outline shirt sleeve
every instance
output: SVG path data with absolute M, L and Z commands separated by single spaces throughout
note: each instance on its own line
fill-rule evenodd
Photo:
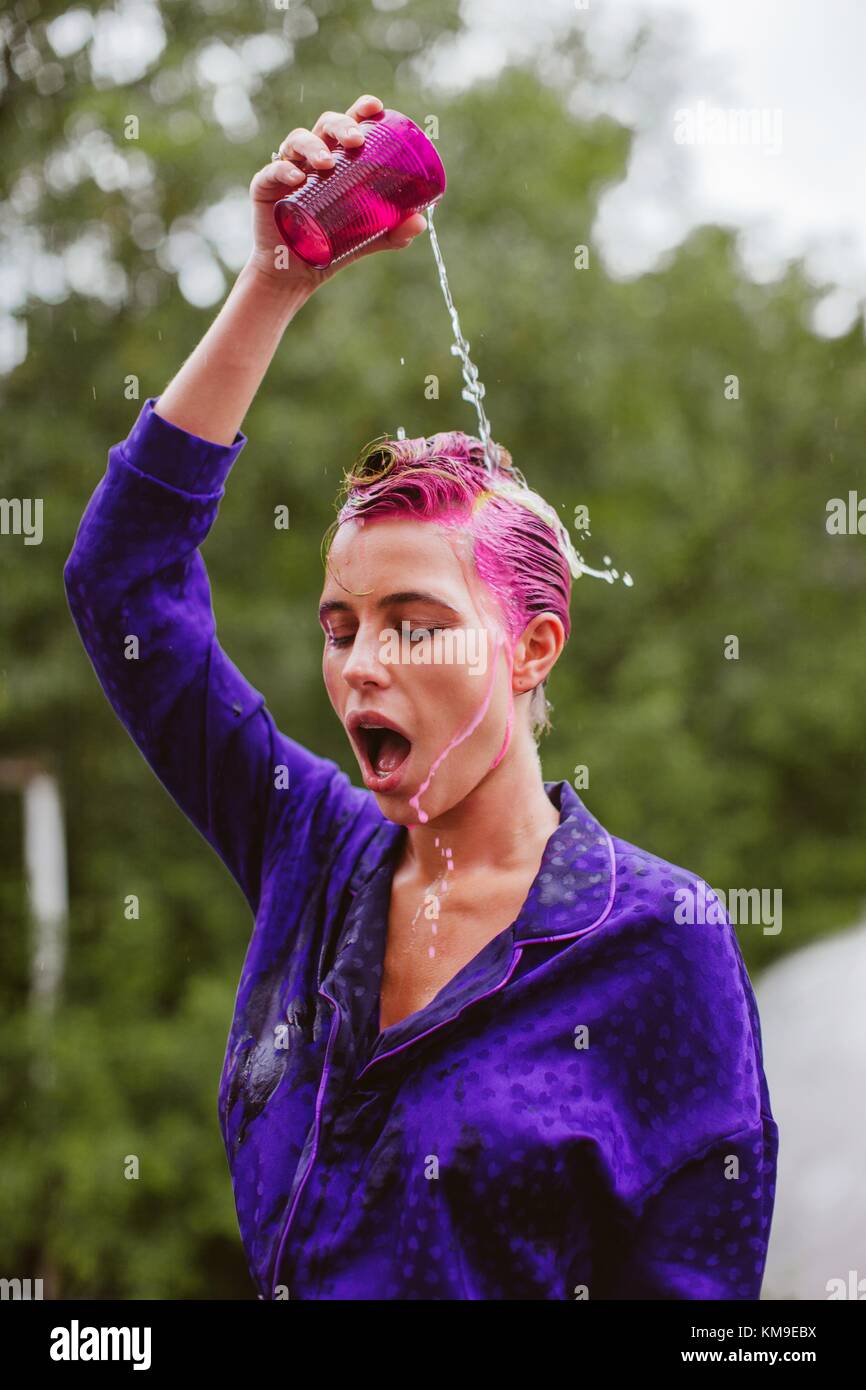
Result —
M 617 1253 L 608 1261 L 602 1297 L 627 1300 L 759 1300 L 764 1271 L 774 1202 L 778 1133 L 774 1119 L 763 1114 L 758 1128 L 720 1138 L 661 1179 L 644 1197 L 637 1218 L 627 1223 L 612 1245 Z
M 247 441 L 240 431 L 231 445 L 220 445 L 189 433 L 154 413 L 155 398 L 148 398 L 126 440 L 109 448 L 107 468 L 86 508 L 63 573 L 71 614 L 101 685 L 114 710 L 163 785 L 220 856 L 257 912 L 268 829 L 276 824 L 288 834 L 291 820 L 310 808 L 338 772 L 336 765 L 309 752 L 277 729 L 261 695 L 236 668 L 217 640 L 209 580 L 199 548 L 214 523 L 229 471 Z

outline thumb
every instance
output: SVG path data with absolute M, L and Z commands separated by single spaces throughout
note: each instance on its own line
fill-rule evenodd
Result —
M 427 219 L 420 213 L 414 213 L 391 230 L 384 239 L 388 245 L 398 248 L 406 247 L 421 233 L 427 229 Z

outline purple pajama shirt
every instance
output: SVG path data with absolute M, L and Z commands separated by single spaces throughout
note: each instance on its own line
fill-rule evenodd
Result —
M 63 574 L 72 615 L 106 697 L 156 775 L 227 866 L 246 896 L 254 921 L 237 993 L 219 1089 L 218 1110 L 246 1257 L 259 1297 L 302 1299 L 758 1299 L 773 1209 L 778 1132 L 770 1107 L 755 999 L 730 920 L 688 924 L 677 911 L 678 891 L 712 893 L 699 877 L 607 832 L 566 781 L 544 783 L 560 818 L 519 915 L 454 976 L 425 1007 L 379 1033 L 378 1014 L 391 882 L 406 831 L 383 817 L 372 793 L 355 787 L 335 763 L 311 753 L 278 729 L 264 699 L 218 644 L 202 544 L 216 518 L 227 476 L 247 437 L 222 447 L 156 416 L 149 397 L 125 441 L 110 447 L 107 468 L 86 509 Z M 124 655 L 130 633 L 140 639 L 137 661 Z

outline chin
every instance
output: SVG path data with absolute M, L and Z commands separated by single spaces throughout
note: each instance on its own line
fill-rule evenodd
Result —
M 373 793 L 383 817 L 397 825 L 410 827 L 419 823 L 419 816 L 414 806 L 410 806 L 407 799 L 379 793 Z
M 437 786 L 437 777 L 435 774 L 430 786 L 419 796 L 417 786 L 410 785 L 396 793 L 373 792 L 383 816 L 396 824 L 414 826 L 419 824 L 432 825 L 440 821 L 463 803 L 474 791 L 476 783 L 456 790 L 444 782 Z M 412 799 L 418 797 L 417 803 Z
M 365 785 L 374 795 L 381 811 L 387 818 L 399 824 L 416 824 L 420 819 L 416 805 L 412 804 L 412 798 L 417 796 L 424 779 L 404 779 L 394 775 L 394 786 L 371 785 L 371 779 L 365 776 L 363 767 L 361 771 Z M 421 808 L 429 820 L 442 812 L 439 803 L 441 795 L 441 788 L 434 795 L 432 785 L 419 797 Z M 391 779 L 375 779 L 389 783 Z
M 373 794 L 383 816 L 394 824 L 410 826 L 432 822 L 449 808 L 449 804 L 442 805 L 442 787 L 434 792 L 432 783 L 419 797 L 420 813 L 417 805 L 412 803 L 412 798 L 416 797 L 424 779 L 405 780 L 394 776 L 394 788 L 390 790 L 379 785 L 371 785 L 371 780 L 365 773 L 365 769 L 361 766 L 361 772 L 365 785 Z M 375 779 L 387 782 L 392 779 Z

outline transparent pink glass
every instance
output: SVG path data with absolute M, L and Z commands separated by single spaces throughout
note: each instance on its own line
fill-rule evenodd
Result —
M 303 186 L 274 204 L 275 224 L 285 244 L 299 257 L 315 269 L 325 269 L 385 233 L 412 214 L 438 202 L 446 189 L 445 168 L 432 142 L 413 121 L 401 113 L 386 108 L 376 115 L 358 122 L 366 134 L 363 146 L 348 150 L 339 145 L 334 151 L 334 165 L 326 171 L 309 171 Z

